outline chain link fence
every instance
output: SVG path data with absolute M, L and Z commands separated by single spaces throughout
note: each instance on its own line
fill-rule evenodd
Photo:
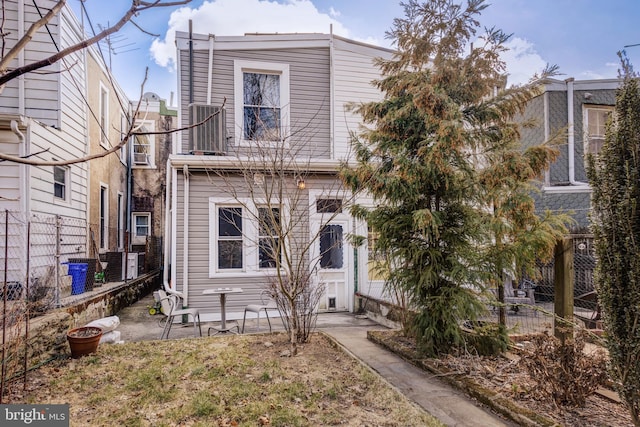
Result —
M 133 252 L 126 251 L 130 236 L 123 231 L 107 230 L 101 234 L 99 226 L 90 225 L 85 220 L 54 215 L 34 214 L 4 210 L 0 214 L 0 333 L 2 338 L 0 384 L 0 404 L 8 383 L 20 377 L 20 373 L 26 375 L 29 358 L 29 350 L 26 344 L 29 335 L 30 319 L 56 308 L 69 305 L 105 282 L 121 282 L 161 268 L 163 263 L 162 239 L 155 236 L 137 236 Z M 116 248 L 110 252 L 109 246 Z
M 557 290 L 555 282 L 556 262 L 563 262 L 567 254 L 558 254 L 547 263 L 537 262 L 537 276 L 530 278 L 526 278 L 517 283 L 513 283 L 514 294 L 524 297 L 517 302 L 510 302 L 506 298 L 506 325 L 512 334 L 525 334 L 537 333 L 546 331 L 553 334 L 554 326 L 565 320 L 558 320 L 556 313 L 558 293 L 565 295 L 567 300 L 563 301 L 563 307 L 573 307 L 573 317 L 569 312 L 568 321 L 580 328 L 585 328 L 599 334 L 602 328 L 600 307 L 597 302 L 597 295 L 594 284 L 594 272 L 596 264 L 593 236 L 589 234 L 577 234 L 568 236 L 570 243 L 568 247 L 571 253 L 573 277 L 573 291 L 564 291 L 571 283 L 561 283 Z M 497 308 L 493 306 L 488 320 L 498 322 Z M 532 299 L 529 303 L 523 298 L 532 291 Z

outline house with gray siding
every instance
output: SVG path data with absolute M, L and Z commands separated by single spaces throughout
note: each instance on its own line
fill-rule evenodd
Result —
M 243 293 L 230 295 L 226 303 L 227 318 L 241 318 L 245 305 L 259 302 L 261 292 L 276 273 L 273 261 L 263 249 L 267 228 L 259 224 L 264 214 L 292 224 L 283 244 L 302 248 L 293 251 L 293 262 L 304 260 L 312 285 L 323 292 L 317 308 L 322 311 L 350 311 L 354 309 L 354 292 L 369 284 L 367 247 L 352 247 L 349 235 L 367 235 L 367 227 L 349 215 L 348 204 L 355 198 L 343 188 L 336 174 L 341 164 L 350 160 L 350 137 L 361 125 L 360 117 L 349 108 L 349 104 L 379 100 L 383 95 L 370 83 L 381 75 L 373 60 L 377 57 L 391 58 L 393 51 L 328 34 L 247 34 L 243 36 L 223 36 L 178 32 L 176 36 L 178 67 L 179 128 L 183 129 L 168 160 L 165 244 L 165 286 L 182 293 L 188 306 L 198 308 L 204 321 L 220 319 L 220 306 L 217 296 L 202 294 L 205 289 L 242 287 Z M 280 208 L 265 213 L 264 204 L 278 200 Z
M 536 209 L 541 213 L 546 210 L 569 213 L 575 220 L 572 229 L 583 230 L 588 227 L 591 191 L 586 174 L 586 159 L 588 153 L 597 154 L 603 143 L 607 119 L 614 109 L 616 90 L 620 83 L 619 79 L 585 80 L 577 80 L 571 78 L 564 80 L 550 79 L 544 82 L 541 94 L 530 101 L 524 115 L 525 120 L 533 119 L 535 125 L 521 130 L 521 141 L 524 146 L 538 145 L 555 137 L 554 144 L 560 152 L 559 157 L 544 174 L 539 184 L 539 192 L 534 195 L 536 199 Z

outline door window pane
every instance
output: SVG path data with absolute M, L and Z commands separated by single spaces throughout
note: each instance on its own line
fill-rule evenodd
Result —
M 318 213 L 342 213 L 342 199 L 318 199 L 316 202 L 316 209 Z
M 320 268 L 337 269 L 343 268 L 343 228 L 339 225 L 325 225 L 320 232 L 320 253 L 321 257 L 320 262 Z

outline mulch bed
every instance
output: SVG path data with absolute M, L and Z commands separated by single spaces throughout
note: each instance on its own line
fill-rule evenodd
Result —
M 582 427 L 589 426 L 598 427 L 633 426 L 631 417 L 625 405 L 619 402 L 616 394 L 610 391 L 603 393 L 609 395 L 614 399 L 608 399 L 598 392 L 589 397 L 584 407 L 558 407 L 551 401 L 534 400 L 530 392 L 538 385 L 518 363 L 519 357 L 509 353 L 503 356 L 447 356 L 439 358 L 424 358 L 420 357 L 413 341 L 403 336 L 397 331 L 369 331 L 369 339 L 385 347 L 422 368 L 432 372 L 443 380 L 460 389 L 499 413 L 523 426 L 551 426 Z

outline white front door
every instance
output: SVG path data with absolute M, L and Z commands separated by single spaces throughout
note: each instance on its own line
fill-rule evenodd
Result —
M 334 219 L 326 223 L 318 224 L 318 233 L 316 245 L 316 284 L 324 290 L 318 306 L 320 311 L 349 311 L 348 289 L 351 253 L 352 249 L 346 238 L 349 228 L 349 221 Z

